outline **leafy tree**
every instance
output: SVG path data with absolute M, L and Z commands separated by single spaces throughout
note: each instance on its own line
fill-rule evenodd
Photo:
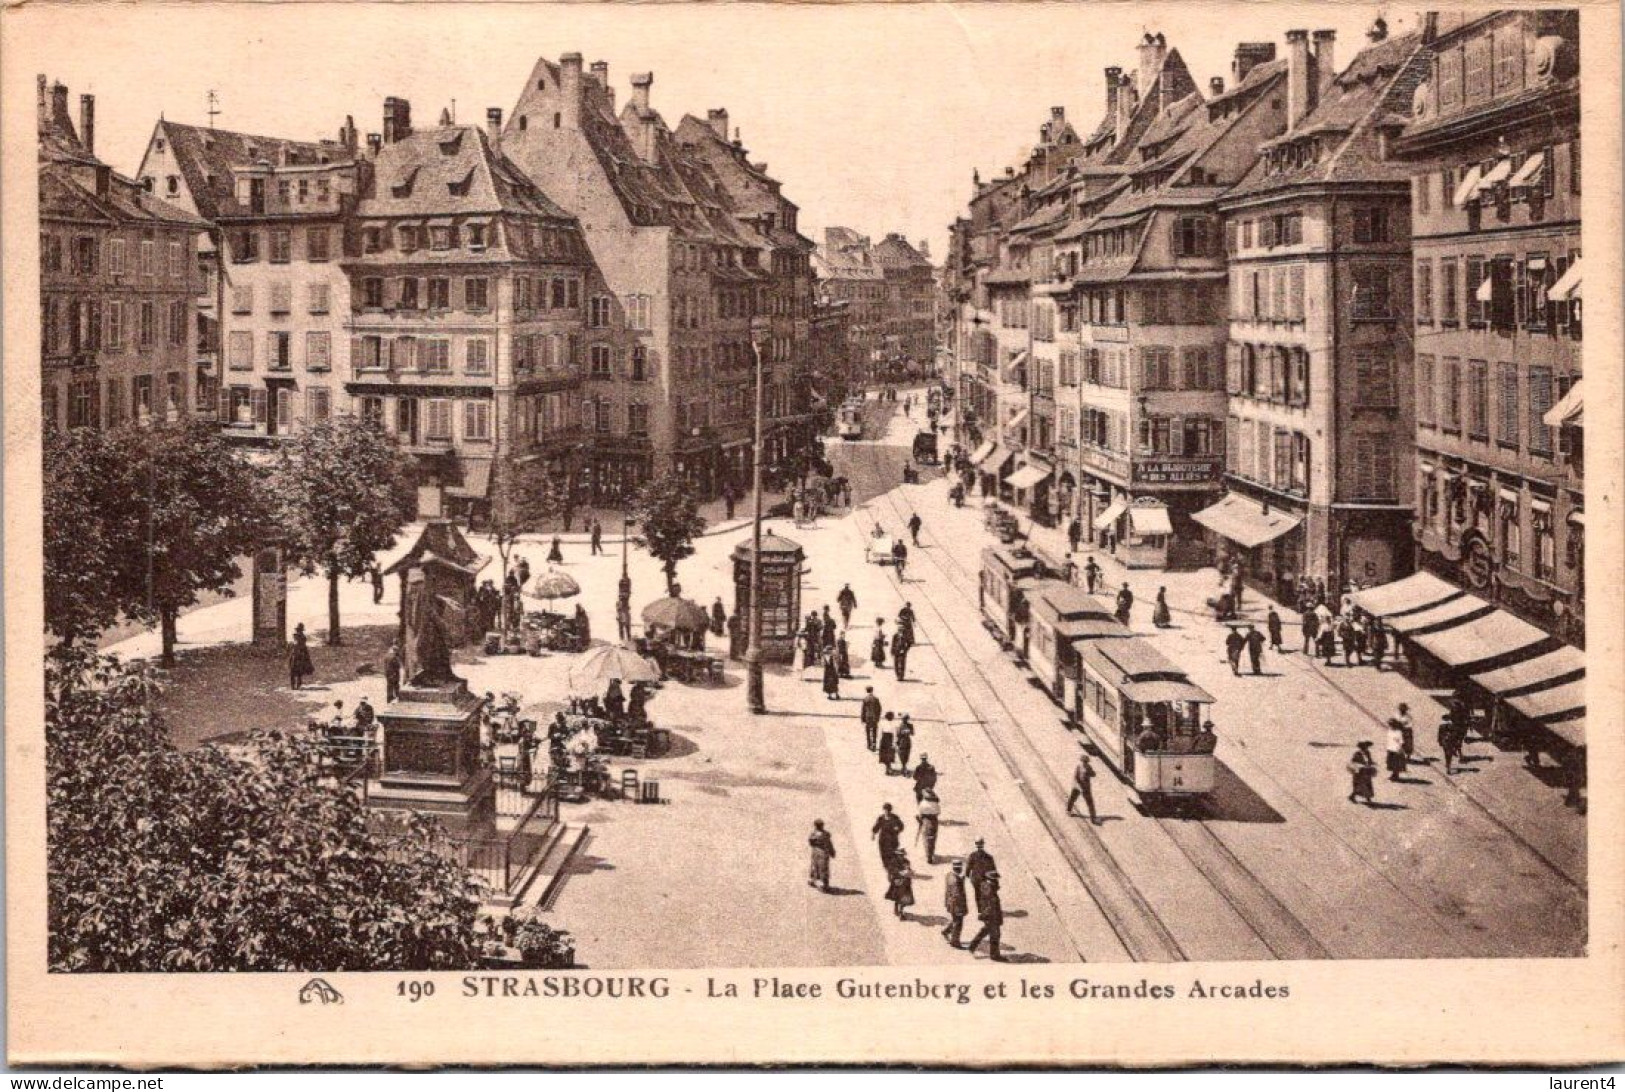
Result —
M 550 520 L 562 514 L 569 505 L 568 490 L 538 462 L 516 465 L 510 458 L 498 461 L 493 483 L 490 532 L 501 562 L 501 587 L 506 585 L 512 551 L 522 535 L 537 533 Z M 506 618 L 507 599 L 503 596 L 504 630 L 513 620 Z
M 410 520 L 415 505 L 407 455 L 377 425 L 352 416 L 342 416 L 307 425 L 280 449 L 272 478 L 278 526 L 288 561 L 307 576 L 319 573 L 328 580 L 328 645 L 340 645 L 339 587 L 341 578 L 356 578 L 368 573 L 376 554 L 393 546 L 402 527 Z
M 228 592 L 241 574 L 237 559 L 252 549 L 265 529 L 265 511 L 252 469 L 229 448 L 214 426 L 199 420 L 147 427 L 133 427 L 104 434 L 84 428 L 50 442 L 46 475 L 46 548 L 47 616 L 53 631 L 65 637 L 87 636 L 111 623 L 117 615 L 161 627 L 163 664 L 173 666 L 178 616 L 205 591 Z
M 369 830 L 367 811 L 353 792 L 320 781 L 316 743 L 304 737 L 269 734 L 231 752 L 211 745 L 183 754 L 168 744 L 166 727 L 151 705 L 158 686 L 145 670 L 75 646 L 59 646 L 46 661 L 46 714 L 48 794 L 48 959 L 51 970 L 97 972 L 413 970 L 465 968 L 476 964 L 478 889 L 472 875 L 445 852 L 444 835 L 430 821 L 413 818 L 390 835 Z
M 706 526 L 689 483 L 677 475 L 665 474 L 646 483 L 634 501 L 632 513 L 640 528 L 640 543 L 655 558 L 663 563 L 669 594 L 675 594 L 677 562 L 694 554 L 693 540 L 703 534 Z

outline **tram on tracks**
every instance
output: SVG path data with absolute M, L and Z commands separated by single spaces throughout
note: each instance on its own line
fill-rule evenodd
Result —
M 1029 597 L 1029 638 L 1028 665 L 1036 674 L 1045 691 L 1069 713 L 1074 707 L 1076 691 L 1081 677 L 1080 650 L 1084 642 L 1097 639 L 1130 637 L 1131 631 L 1117 621 L 1111 608 L 1101 600 L 1071 585 L 1058 581 L 1045 581 Z
M 842 441 L 862 440 L 864 433 L 864 402 L 860 399 L 850 399 L 839 407 L 837 421 L 837 434 Z
M 1080 676 L 1072 711 L 1078 725 L 1100 753 L 1142 797 L 1148 801 L 1200 799 L 1213 791 L 1216 771 L 1216 736 L 1204 710 L 1215 701 L 1143 638 L 1130 636 L 1119 639 L 1078 642 Z
M 985 627 L 995 636 L 1002 648 L 1016 651 L 1024 660 L 1026 655 L 1029 612 L 1028 595 L 1047 579 L 1048 575 L 1026 550 L 1001 546 L 991 546 L 983 549 L 979 588 L 979 605 Z

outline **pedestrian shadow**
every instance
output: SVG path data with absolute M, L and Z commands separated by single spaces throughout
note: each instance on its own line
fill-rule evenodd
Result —
M 1221 759 L 1215 759 L 1214 789 L 1197 808 L 1198 817 L 1214 821 L 1246 823 L 1283 823 L 1285 818 L 1260 796 Z
M 1409 810 L 1407 805 L 1397 803 L 1373 802 L 1365 803 L 1366 807 L 1373 810 Z
M 1434 783 L 1431 780 L 1405 776 L 1396 778 L 1390 777 L 1388 780 L 1392 783 L 1416 785 L 1430 785 Z
M 946 916 L 927 914 L 913 914 L 909 916 L 909 920 L 937 928 L 944 928 L 949 924 L 949 920 Z
M 944 827 L 966 827 L 970 825 L 967 821 L 952 819 L 939 819 L 939 826 Z
M 828 890 L 822 893 L 833 896 L 844 897 L 861 896 L 866 893 L 860 889 L 856 889 L 831 886 Z
M 1004 956 L 1004 962 L 1015 964 L 1046 964 L 1052 961 L 1036 953 L 1009 953 Z

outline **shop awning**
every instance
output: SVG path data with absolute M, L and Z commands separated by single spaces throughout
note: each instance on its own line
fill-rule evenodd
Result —
M 1575 509 L 1570 511 L 1567 518 L 1570 523 L 1584 528 L 1585 524 L 1585 517 L 1583 509 Z
M 463 479 L 461 484 L 448 486 L 447 491 L 450 495 L 475 499 L 484 499 L 489 494 L 492 464 L 491 460 L 464 459 L 461 464 Z
M 1463 668 L 1532 648 L 1551 640 L 1545 632 L 1505 611 L 1494 610 L 1490 613 L 1450 628 L 1416 636 L 1416 643 L 1449 666 Z
M 997 445 L 994 441 L 984 441 L 970 456 L 970 464 L 979 466 L 983 462 L 991 455 Z
M 1383 618 L 1415 612 L 1435 606 L 1464 594 L 1461 590 L 1429 572 L 1420 571 L 1398 581 L 1354 592 L 1352 598 L 1354 605 L 1375 616 Z
M 1266 511 L 1262 505 L 1238 494 L 1230 494 L 1215 504 L 1193 514 L 1194 520 L 1230 541 L 1249 549 L 1274 540 L 1291 531 L 1299 525 L 1301 518 L 1290 513 L 1277 510 Z
M 1543 415 L 1542 420 L 1545 425 L 1555 428 L 1567 425 L 1580 425 L 1583 421 L 1583 395 L 1582 388 L 1583 380 L 1576 380 L 1567 393 Z
M 1483 175 L 1482 167 L 1474 165 L 1462 179 L 1454 193 L 1452 201 L 1452 206 L 1459 207 L 1465 204 L 1477 191 Z
M 1474 682 L 1492 693 L 1505 694 L 1530 689 L 1585 672 L 1584 654 L 1571 645 L 1564 645 L 1554 651 L 1487 672 L 1476 673 L 1471 676 Z
M 1487 614 L 1493 609 L 1488 602 L 1466 593 L 1424 610 L 1386 618 L 1385 622 L 1392 629 L 1402 634 L 1413 635 L 1432 632 L 1460 625 L 1474 618 Z
M 1020 466 L 1003 480 L 1014 489 L 1023 490 L 1029 489 L 1048 478 L 1050 474 L 1050 470 L 1031 464 Z
M 1581 288 L 1582 276 L 1581 259 L 1576 259 L 1564 273 L 1547 291 L 1548 300 L 1554 302 L 1562 302 L 1581 297 Z
M 1570 745 L 1577 748 L 1586 746 L 1585 739 L 1585 719 L 1583 715 L 1575 718 L 1544 724 L 1546 729 L 1563 740 Z
M 995 475 L 1000 474 L 1003 468 L 1013 457 L 1013 452 L 999 444 L 995 443 L 992 450 L 986 458 L 976 465 L 984 472 Z
M 1011 417 L 1005 425 L 1006 431 L 1012 431 L 1022 426 L 1029 417 L 1029 409 L 1023 408 Z
M 1541 182 L 1544 176 L 1545 152 L 1537 152 L 1528 156 L 1509 180 L 1509 188 L 1531 187 Z
M 1474 190 L 1474 195 L 1481 193 L 1508 179 L 1513 171 L 1513 164 L 1511 158 L 1502 158 L 1489 171 L 1483 174 Z
M 1129 509 L 1131 527 L 1136 535 L 1172 535 L 1172 528 L 1168 512 L 1165 507 L 1136 506 Z
M 1489 303 L 1493 301 L 1493 278 L 1486 277 L 1477 288 L 1475 291 L 1475 301 L 1482 303 Z
M 1103 530 L 1113 525 L 1116 521 L 1128 508 L 1128 500 L 1120 498 L 1111 503 L 1093 522 L 1093 527 L 1097 530 Z
M 1585 682 L 1581 680 L 1551 688 L 1508 698 L 1507 703 L 1521 714 L 1538 721 L 1556 720 L 1582 712 L 1585 708 Z

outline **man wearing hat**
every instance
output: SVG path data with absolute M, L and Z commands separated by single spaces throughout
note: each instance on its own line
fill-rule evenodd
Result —
M 860 708 L 860 718 L 864 726 L 867 746 L 873 752 L 877 746 L 879 725 L 882 715 L 882 706 L 872 687 L 867 687 Z
M 984 938 L 989 941 L 990 958 L 997 962 L 1005 962 L 1001 949 L 1001 934 L 1003 918 L 1002 905 L 999 892 L 1000 887 L 998 871 L 990 871 L 986 876 L 984 883 L 978 889 L 978 915 L 983 925 L 966 947 L 973 953 Z
M 882 865 L 889 869 L 899 847 L 901 834 L 904 828 L 903 820 L 894 814 L 891 803 L 885 803 L 879 816 L 872 828 L 872 836 L 877 842 Z
M 976 899 L 979 912 L 982 906 L 982 889 L 987 875 L 995 870 L 996 864 L 991 854 L 987 852 L 983 838 L 976 838 L 974 850 L 964 859 L 965 871 Z
M 1086 805 L 1091 823 L 1095 825 L 1100 825 L 1092 795 L 1092 780 L 1095 775 L 1087 750 L 1080 750 L 1079 760 L 1074 773 L 1074 785 L 1067 804 L 1068 815 L 1076 815 L 1075 806 L 1081 798 Z
M 813 825 L 814 829 L 808 840 L 811 853 L 809 884 L 827 893 L 830 885 L 830 862 L 836 855 L 836 850 L 822 820 L 815 820 Z
M 966 888 L 965 866 L 963 861 L 955 861 L 949 873 L 945 875 L 944 907 L 949 919 L 948 924 L 941 932 L 951 946 L 956 949 L 962 946 L 961 937 L 963 923 L 968 911 Z
M 1348 768 L 1352 779 L 1352 787 L 1348 798 L 1351 803 L 1363 801 L 1369 806 L 1374 803 L 1374 785 L 1377 768 L 1375 761 L 1371 753 L 1372 741 L 1362 740 L 1357 744 L 1357 748 L 1350 760 Z

